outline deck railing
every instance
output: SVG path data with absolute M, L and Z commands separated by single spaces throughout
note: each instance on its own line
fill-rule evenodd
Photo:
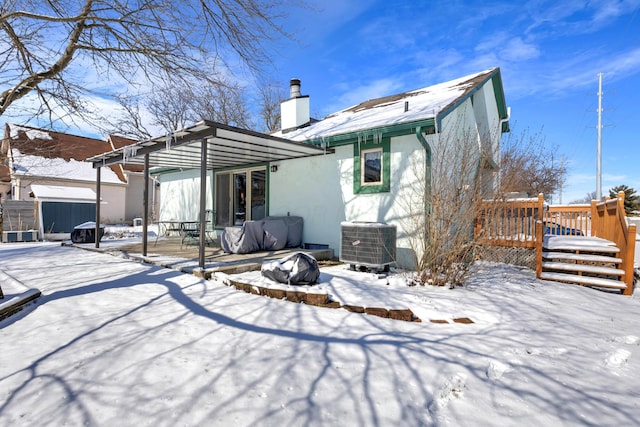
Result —
M 627 292 L 632 292 L 633 288 L 636 226 L 627 224 L 624 208 L 624 192 L 619 192 L 617 198 L 600 202 L 594 201 L 590 204 L 568 205 L 545 205 L 543 195 L 530 199 L 495 200 L 483 202 L 474 226 L 474 234 L 478 243 L 487 245 L 515 247 L 537 248 L 541 258 L 542 238 L 546 234 L 596 236 L 614 242 L 621 251 L 620 256 L 623 261 L 620 267 L 626 272 L 622 279 L 627 285 Z M 537 270 L 540 270 L 541 259 L 537 260 Z
M 474 235 L 479 243 L 497 246 L 522 247 L 535 248 L 535 224 L 544 209 L 544 198 L 541 193 L 537 198 L 525 199 L 512 199 L 484 201 L 481 206 L 480 211 L 474 225 Z
M 616 199 L 611 199 L 607 198 L 604 202 L 599 203 L 592 201 L 592 205 L 593 218 L 591 231 L 593 235 L 614 242 L 620 250 L 620 257 L 622 260 L 620 267 L 624 272 L 621 280 L 625 282 L 627 287 L 623 293 L 626 295 L 631 295 L 633 291 L 634 271 L 634 263 L 636 236 L 636 228 L 635 224 L 628 225 L 626 218 L 626 214 L 624 208 L 624 199 L 625 193 L 621 191 Z

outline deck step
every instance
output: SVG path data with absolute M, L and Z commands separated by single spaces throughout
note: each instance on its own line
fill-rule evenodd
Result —
M 624 275 L 624 270 L 616 268 L 596 265 L 580 264 L 556 262 L 542 262 L 542 268 L 545 269 L 567 271 L 576 272 L 580 272 L 604 275 L 620 276 Z
M 602 255 L 597 255 L 582 253 L 552 252 L 543 252 L 542 255 L 544 259 L 561 259 L 574 261 L 589 262 L 594 262 L 609 263 L 618 264 L 622 263 L 622 259 L 617 257 Z
M 544 280 L 559 281 L 559 282 L 576 283 L 584 285 L 605 288 L 618 289 L 623 290 L 627 288 L 626 284 L 624 282 L 596 277 L 580 276 L 572 274 L 549 272 L 542 272 L 540 278 Z
M 542 248 L 547 250 L 558 251 L 588 252 L 594 252 L 603 253 L 616 254 L 621 251 L 617 246 L 603 245 L 584 245 L 579 243 L 561 242 L 552 242 L 548 243 L 546 242 L 542 244 Z

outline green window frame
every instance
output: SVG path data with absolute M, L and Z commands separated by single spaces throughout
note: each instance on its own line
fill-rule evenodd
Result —
M 373 138 L 364 142 L 360 142 L 354 143 L 354 174 L 353 178 L 354 188 L 354 194 L 364 194 L 390 192 L 390 137 L 382 137 L 380 142 L 373 142 Z M 367 157 L 373 168 L 366 169 L 366 161 Z M 375 164 L 376 158 L 380 159 L 377 168 Z

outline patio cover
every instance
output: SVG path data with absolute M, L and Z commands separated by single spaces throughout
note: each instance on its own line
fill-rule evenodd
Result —
M 206 185 L 206 171 L 212 169 L 240 167 L 252 164 L 263 163 L 320 155 L 333 152 L 333 150 L 222 124 L 205 120 L 191 126 L 164 136 L 143 140 L 131 145 L 119 148 L 87 159 L 97 171 L 96 199 L 100 199 L 100 171 L 101 167 L 119 163 L 141 165 L 145 166 L 145 188 L 143 218 L 143 256 L 147 254 L 147 226 L 149 171 L 151 167 L 178 169 L 200 169 L 200 230 L 199 267 L 204 269 L 205 221 Z M 99 203 L 97 203 L 96 216 L 96 224 L 99 224 Z M 100 243 L 96 238 L 96 248 Z
M 144 165 L 144 156 L 149 153 L 149 167 L 160 167 L 184 169 L 200 169 L 202 162 L 202 141 L 206 141 L 206 169 L 238 167 L 250 164 L 261 163 L 319 155 L 333 151 L 316 146 L 209 121 L 203 120 L 191 126 L 164 136 L 149 139 L 86 159 L 96 168 L 116 163 Z

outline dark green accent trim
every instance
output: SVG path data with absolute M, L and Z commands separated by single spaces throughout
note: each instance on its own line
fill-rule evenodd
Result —
M 492 83 L 496 102 L 500 119 L 507 119 L 507 111 L 505 98 L 501 80 L 500 69 L 497 68 L 492 72 L 481 82 L 474 87 L 467 93 L 456 100 L 438 113 L 436 125 L 437 125 L 437 129 L 441 129 L 442 119 L 455 110 L 459 106 L 472 96 L 490 80 Z M 508 120 L 502 123 L 502 132 L 508 132 L 509 130 Z
M 256 163 L 240 166 L 212 169 L 213 173 L 222 172 L 240 170 L 255 168 L 262 167 L 269 169 L 269 163 L 267 162 L 262 162 L 260 163 Z
M 425 214 L 428 215 L 430 214 L 431 182 L 431 168 L 432 158 L 431 148 L 429 144 L 424 137 L 421 128 L 416 128 L 416 136 L 422 145 L 425 150 L 425 193 L 424 197 L 425 201 Z
M 261 162 L 259 163 L 255 163 L 239 166 L 230 167 L 224 168 L 211 169 L 207 169 L 208 171 L 219 172 L 223 172 L 229 170 L 237 170 L 253 168 L 265 166 L 263 167 L 269 167 L 269 162 Z M 160 175 L 172 173 L 177 173 L 182 172 L 188 170 L 198 170 L 196 169 L 170 168 L 156 168 L 149 173 L 152 175 Z
M 255 164 L 252 166 L 244 167 L 222 168 L 223 169 L 208 170 L 212 172 L 212 183 L 211 187 L 212 203 L 212 211 L 214 215 L 213 221 L 215 227 L 216 200 L 215 196 L 216 184 L 216 174 L 237 171 L 242 171 L 246 169 L 256 168 L 261 167 L 265 167 L 265 216 L 269 216 L 270 203 L 269 199 L 270 187 L 270 163 L 261 163 L 259 164 Z
M 380 143 L 373 143 L 373 136 L 366 142 L 357 143 L 353 144 L 354 150 L 354 173 L 353 178 L 354 194 L 366 194 L 386 192 L 390 192 L 390 137 L 384 135 Z M 376 185 L 361 185 L 361 150 L 375 149 L 376 148 L 382 148 L 382 184 Z
M 365 129 L 358 131 L 307 140 L 306 143 L 317 146 L 322 146 L 323 142 L 328 148 L 347 145 L 355 143 L 362 139 L 365 135 L 369 139 L 375 134 L 383 134 L 387 137 L 393 137 L 414 134 L 416 128 L 420 127 L 425 128 L 434 128 L 434 118 L 428 118 L 428 119 L 394 125 Z
M 500 119 L 504 120 L 508 118 L 508 114 L 505 97 L 502 84 L 501 74 L 499 68 L 492 78 L 492 82 L 498 110 Z M 502 132 L 510 132 L 509 121 L 502 122 Z
M 265 183 L 265 216 L 269 216 L 270 208 L 270 173 L 271 175 L 270 168 L 270 164 L 266 164 Z

